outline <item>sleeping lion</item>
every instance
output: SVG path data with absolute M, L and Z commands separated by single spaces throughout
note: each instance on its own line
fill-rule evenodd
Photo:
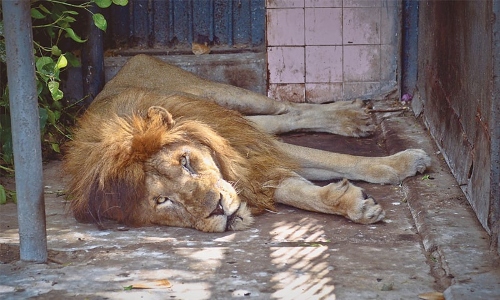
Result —
M 334 153 L 282 143 L 272 135 L 297 130 L 328 132 L 348 136 L 368 136 L 375 128 L 362 102 L 339 102 L 328 104 L 313 104 L 278 102 L 256 93 L 228 85 L 211 82 L 152 57 L 140 55 L 132 58 L 104 88 L 79 121 L 65 159 L 65 169 L 70 178 L 68 190 L 71 197 L 70 208 L 78 221 L 100 223 L 104 219 L 112 219 L 131 226 L 161 225 L 193 228 L 207 232 L 223 232 L 229 230 L 242 230 L 251 226 L 255 215 L 274 208 L 276 202 L 311 211 L 340 215 L 358 223 L 369 224 L 382 220 L 385 214 L 383 208 L 360 188 L 350 183 L 348 179 L 384 184 L 397 184 L 407 177 L 423 171 L 430 166 L 430 157 L 421 149 L 409 149 L 387 157 L 368 158 Z M 344 180 L 320 187 L 308 180 L 331 180 L 337 178 Z

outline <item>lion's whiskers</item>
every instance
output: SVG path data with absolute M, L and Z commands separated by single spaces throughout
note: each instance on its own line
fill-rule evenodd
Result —
M 241 193 L 242 189 L 238 187 L 239 185 L 240 180 L 238 179 L 236 182 L 232 181 L 229 182 L 230 184 L 234 189 L 237 195 L 239 195 Z

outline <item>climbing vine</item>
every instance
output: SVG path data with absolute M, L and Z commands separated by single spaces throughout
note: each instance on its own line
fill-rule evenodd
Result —
M 43 153 L 45 158 L 59 154 L 62 143 L 71 138 L 69 129 L 73 124 L 79 107 L 78 102 L 67 102 L 61 89 L 61 72 L 69 66 L 77 67 L 81 65 L 78 56 L 78 45 L 86 42 L 78 33 L 86 21 L 87 14 L 91 14 L 94 25 L 103 31 L 107 30 L 107 21 L 103 14 L 94 12 L 91 8 L 94 4 L 103 9 L 115 5 L 124 6 L 128 4 L 128 0 L 92 0 L 85 2 L 78 2 L 70 0 L 33 0 L 31 4 L 31 14 L 34 40 L 33 45 L 38 100 Z M 0 10 L 0 175 L 10 175 L 14 173 L 9 101 L 9 91 L 6 78 L 6 59 L 3 18 Z M 15 193 L 6 189 L 0 182 L 0 205 L 9 200 L 15 201 Z

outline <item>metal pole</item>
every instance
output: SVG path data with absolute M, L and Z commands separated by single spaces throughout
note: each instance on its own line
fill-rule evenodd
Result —
M 88 97 L 84 101 L 85 106 L 89 106 L 100 91 L 101 91 L 105 83 L 104 64 L 104 57 L 103 34 L 102 30 L 93 25 L 92 15 L 88 14 L 88 24 L 87 26 L 88 38 L 87 42 L 83 45 L 82 54 L 82 66 L 83 88 L 84 95 Z M 95 4 L 92 4 L 90 10 L 95 13 L 101 12 L 100 8 Z
M 47 261 L 47 248 L 42 167 L 41 142 L 34 62 L 33 49 L 32 27 L 30 11 L 30 0 L 3 0 L 2 3 L 7 60 L 7 70 L 14 157 L 20 244 L 20 260 L 43 263 Z
M 402 94 L 409 93 L 410 95 L 414 93 L 417 81 L 417 77 L 418 47 L 417 48 L 418 40 L 418 23 L 419 1 L 404 0 L 402 4 L 403 5 L 402 18 L 402 52 L 401 50 L 402 58 Z
M 492 43 L 493 62 L 492 87 L 490 115 L 490 135 L 491 141 L 490 152 L 490 163 L 491 167 L 490 176 L 490 206 L 489 221 L 491 225 L 492 239 L 492 248 L 497 250 L 500 255 L 500 21 L 498 17 L 500 14 L 500 5 L 499 1 L 492 1 L 493 16 L 497 17 L 492 19 L 492 28 L 493 34 Z

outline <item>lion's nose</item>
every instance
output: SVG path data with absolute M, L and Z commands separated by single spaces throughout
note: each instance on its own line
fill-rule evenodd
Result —
M 208 218 L 213 216 L 224 215 L 225 215 L 225 212 L 223 207 L 222 204 L 223 197 L 221 193 L 220 196 L 220 197 L 217 205 L 215 209 L 209 214 Z

